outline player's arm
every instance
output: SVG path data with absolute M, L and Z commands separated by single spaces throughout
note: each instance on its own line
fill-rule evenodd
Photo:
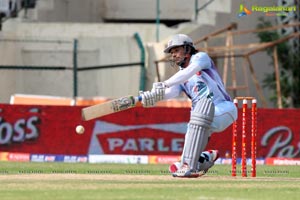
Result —
M 180 88 L 179 84 L 183 83 L 193 76 L 195 74 L 200 71 L 204 69 L 207 69 L 211 67 L 211 60 L 209 56 L 205 53 L 201 52 L 193 56 L 190 63 L 187 67 L 182 70 L 178 71 L 177 73 L 167 80 L 163 82 L 159 82 L 153 83 L 153 87 L 151 91 L 142 92 L 140 95 L 141 95 L 143 100 L 142 101 L 143 106 L 146 107 L 154 106 L 156 102 L 165 99 L 174 97 L 179 95 L 181 93 L 177 91 L 181 89 Z
M 144 107 L 150 107 L 155 105 L 157 101 L 160 101 L 164 99 L 167 99 L 178 96 L 178 91 L 180 87 L 180 83 L 183 83 L 199 71 L 200 71 L 200 67 L 194 64 L 190 64 L 188 67 L 178 72 L 165 82 L 159 82 L 153 83 L 153 87 L 151 91 L 141 92 L 140 95 L 142 98 L 142 103 Z
M 167 87 L 171 87 L 171 86 L 180 84 L 185 82 L 186 81 L 198 72 L 204 69 L 208 69 L 211 65 L 211 61 L 209 57 L 206 53 L 203 53 L 201 52 L 192 57 L 192 59 L 189 65 L 185 68 L 179 71 L 170 78 L 164 82 L 166 86 Z
M 174 98 L 180 95 L 181 91 L 181 87 L 178 85 L 177 85 L 170 87 L 167 88 L 163 83 L 159 82 L 159 84 L 155 85 L 155 83 L 151 91 L 140 92 L 140 96 L 142 97 L 142 103 L 144 107 L 151 107 L 157 104 L 155 103 L 164 99 L 169 99 Z M 160 86 L 157 86 L 158 85 Z M 158 87 L 160 88 L 157 88 Z

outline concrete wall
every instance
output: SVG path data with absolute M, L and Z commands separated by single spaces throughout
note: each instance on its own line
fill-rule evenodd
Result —
M 27 37 L 19 37 L 15 38 L 10 36 L 10 41 L 7 36 L 5 39 L 1 38 L 0 47 L 1 56 L 0 65 L 5 66 L 23 66 L 54 67 L 61 66 L 69 68 L 68 70 L 41 70 L 1 70 L 0 76 L 1 84 L 0 96 L 2 102 L 8 102 L 10 96 L 16 93 L 37 94 L 72 97 L 73 93 L 73 73 L 72 69 L 73 65 L 74 40 L 42 39 L 35 37 L 31 40 Z M 78 37 L 78 50 L 77 54 L 78 64 L 78 68 L 110 65 L 114 64 L 135 63 L 141 62 L 140 56 L 141 52 L 135 39 L 132 35 L 131 37 Z M 140 81 L 140 73 L 141 65 L 118 68 L 83 71 L 78 71 L 78 95 L 87 97 L 92 96 L 98 96 L 115 97 L 138 93 Z
M 73 48 L 72 41 L 66 41 L 51 40 L 44 38 L 30 37 L 16 37 L 13 35 L 0 34 L 0 53 L 1 57 L 0 61 L 0 65 L 5 66 L 72 66 L 72 50 Z M 9 97 L 15 93 L 34 94 L 43 94 L 65 96 L 72 96 L 72 82 L 67 80 L 72 80 L 72 75 L 71 71 L 54 71 L 12 70 L 1 70 L 0 77 L 1 82 L 0 85 L 1 89 L 0 90 L 1 102 L 9 102 Z
M 139 90 L 141 66 L 137 65 L 138 66 L 131 66 L 118 68 L 83 71 L 79 73 L 79 96 L 95 96 L 118 97 L 130 94 L 137 95 Z M 80 49 L 78 59 L 79 63 L 77 64 L 82 68 L 91 66 L 120 64 L 129 63 L 140 63 L 140 56 L 141 52 L 134 37 L 109 37 L 107 38 L 79 38 Z M 110 55 L 106 53 L 110 51 Z
M 33 21 L 46 22 L 90 22 L 88 23 L 95 22 L 102 22 L 103 17 L 102 16 L 104 12 L 104 0 L 83 0 L 85 1 L 79 0 L 36 0 L 36 9 L 29 9 L 26 14 L 26 18 Z M 23 17 L 26 13 L 22 13 Z
M 36 37 L 40 38 L 63 39 L 71 39 L 79 37 L 110 37 L 131 36 L 138 31 L 144 43 L 156 41 L 156 29 L 157 27 L 152 24 L 140 24 L 116 23 L 118 24 L 110 23 L 63 23 L 53 22 L 49 23 L 41 22 L 34 22 L 22 19 L 12 19 L 7 21 L 3 25 L 3 30 L 1 34 L 16 36 L 24 36 L 33 38 Z M 184 24 L 179 27 L 175 29 L 169 28 L 161 24 L 159 28 L 161 32 L 160 34 L 161 38 L 165 38 L 174 33 L 186 27 L 199 27 L 196 25 Z M 114 43 L 112 40 L 112 46 Z
M 14 65 L 21 66 L 25 65 L 32 66 L 62 66 L 73 67 L 73 42 L 76 37 L 79 41 L 78 67 L 97 66 L 141 62 L 141 51 L 134 37 L 135 32 L 139 34 L 145 46 L 150 41 L 155 41 L 156 26 L 149 24 L 117 24 L 77 23 L 63 23 L 29 22 L 25 19 L 13 19 L 7 21 L 3 26 L 3 30 L 0 35 L 1 40 L 0 45 L 0 53 L 1 57 L 6 59 L 0 59 L 0 65 Z M 63 96 L 72 97 L 73 93 L 73 79 L 72 70 L 62 71 L 19 71 L 4 70 L 0 77 L 1 82 L 0 97 L 0 102 L 8 102 L 11 95 L 18 93 Z M 131 66 L 131 67 L 85 71 L 78 72 L 78 95 L 87 97 L 94 96 L 117 97 L 132 94 L 137 95 L 140 85 L 140 66 Z M 161 24 L 161 36 L 165 37 L 169 35 L 174 34 L 177 29 L 170 29 Z M 152 82 L 145 80 L 147 85 L 152 85 Z M 183 28 L 188 25 L 182 25 Z
M 126 20 L 130 19 L 141 20 L 156 20 L 156 8 L 157 10 L 156 0 L 130 0 L 130 4 L 129 1 L 119 0 L 106 0 L 104 1 L 106 13 L 102 16 L 106 19 L 113 20 Z M 181 0 L 160 0 L 160 6 L 159 4 L 160 12 L 160 19 L 165 20 L 191 20 L 194 14 L 194 0 L 185 0 L 184 2 Z
M 103 22 L 103 20 L 123 21 L 126 20 L 155 20 L 157 16 L 157 0 L 83 0 L 38 0 L 37 2 L 36 9 L 29 11 L 27 17 L 32 20 L 36 20 L 42 22 Z M 181 0 L 159 0 L 160 20 L 193 20 L 195 17 L 195 0 L 185 0 L 184 2 Z M 231 8 L 230 7 L 231 3 L 225 0 L 219 0 L 212 3 L 214 10 L 218 10 L 219 12 L 223 12 Z M 202 6 L 208 1 L 198 1 L 198 7 Z M 200 18 L 207 14 L 206 10 L 204 14 L 201 13 Z

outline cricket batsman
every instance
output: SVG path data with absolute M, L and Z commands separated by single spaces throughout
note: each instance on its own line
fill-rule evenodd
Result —
M 169 170 L 174 177 L 183 177 L 194 178 L 203 175 L 214 165 L 214 161 L 218 158 L 218 151 L 214 150 L 204 151 L 212 133 L 223 131 L 237 119 L 237 109 L 225 88 L 223 83 L 211 58 L 204 52 L 198 52 L 195 47 L 191 38 L 183 34 L 175 34 L 168 43 L 164 52 L 170 54 L 171 58 L 171 64 L 179 66 L 179 71 L 167 80 L 160 82 L 153 83 L 153 87 L 151 91 L 141 92 L 143 107 L 149 107 L 153 106 L 160 100 L 173 98 L 178 96 L 183 92 L 191 99 L 192 103 L 190 117 L 184 143 L 181 161 L 175 163 L 170 166 Z

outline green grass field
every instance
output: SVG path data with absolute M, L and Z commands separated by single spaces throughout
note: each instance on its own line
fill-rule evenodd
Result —
M 257 200 L 262 199 L 282 199 L 286 200 L 299 199 L 300 195 L 300 166 L 257 166 L 257 177 L 253 178 L 231 177 L 231 165 L 216 165 L 211 169 L 209 173 L 202 177 L 194 179 L 183 179 L 173 178 L 167 171 L 167 165 L 101 164 L 73 163 L 30 163 L 8 162 L 0 162 L 0 196 L 1 200 L 11 199 L 15 200 L 36 199 L 48 200 L 59 199 L 109 199 L 113 200 L 126 199 L 148 199 L 155 200 L 159 199 L 170 200 L 178 199 L 203 200 L 229 200 L 240 199 L 244 200 L 253 199 Z

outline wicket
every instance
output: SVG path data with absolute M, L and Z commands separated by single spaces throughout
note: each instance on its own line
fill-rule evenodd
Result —
M 241 118 L 242 124 L 242 136 L 241 163 L 241 173 L 242 177 L 247 177 L 247 163 L 246 146 L 247 144 L 246 139 L 248 134 L 247 132 L 249 128 L 248 127 L 247 122 L 248 104 L 248 100 L 252 100 L 251 107 L 251 175 L 252 177 L 256 177 L 256 146 L 257 124 L 257 100 L 253 97 L 237 97 L 234 99 L 234 103 L 238 109 L 239 105 L 238 106 L 239 100 L 242 100 L 242 120 Z M 232 139 L 232 176 L 236 176 L 237 152 L 237 143 L 238 129 L 237 131 L 238 125 L 238 120 L 239 122 L 238 118 L 233 124 Z M 248 117 L 250 116 L 248 113 Z

